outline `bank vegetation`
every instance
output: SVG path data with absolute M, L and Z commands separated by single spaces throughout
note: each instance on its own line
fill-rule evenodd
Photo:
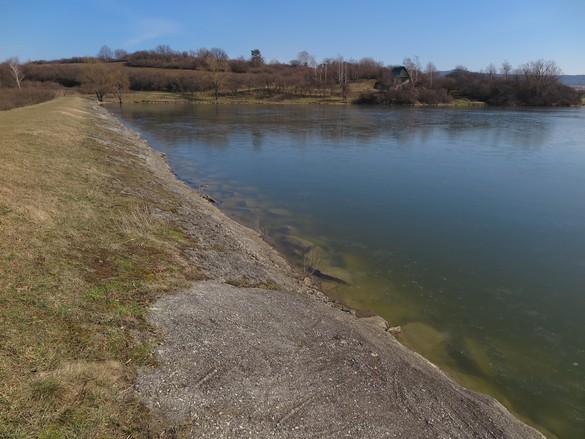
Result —
M 371 58 L 347 60 L 340 56 L 317 61 L 310 53 L 303 51 L 288 63 L 275 60 L 267 62 L 259 49 L 251 49 L 249 58 L 230 58 L 224 50 L 218 48 L 177 51 L 163 44 L 152 50 L 143 50 L 130 53 L 123 50 L 112 50 L 105 45 L 94 57 L 77 57 L 48 61 L 39 60 L 22 64 L 13 58 L 0 65 L 0 110 L 47 100 L 59 92 L 72 91 L 93 94 L 99 102 L 105 99 L 121 102 L 128 92 L 157 92 L 174 93 L 182 99 L 219 101 L 223 100 L 285 102 L 293 101 L 330 103 L 351 102 L 363 104 L 406 105 L 449 105 L 462 102 L 482 102 L 489 105 L 508 106 L 561 106 L 580 105 L 583 93 L 559 82 L 560 69 L 554 62 L 540 60 L 527 63 L 516 68 L 505 62 L 498 68 L 492 64 L 480 72 L 472 72 L 462 66 L 448 72 L 439 72 L 433 63 L 428 63 L 423 67 L 418 58 L 406 58 L 403 62 L 409 78 L 396 78 L 395 67 L 385 65 Z

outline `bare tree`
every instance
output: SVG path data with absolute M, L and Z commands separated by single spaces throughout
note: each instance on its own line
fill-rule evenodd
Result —
M 345 70 L 345 62 L 343 56 L 339 56 L 332 62 L 336 65 L 337 69 L 337 80 L 338 84 L 342 84 L 346 81 Z
M 296 60 L 302 65 L 314 68 L 317 64 L 314 57 L 308 52 L 306 51 L 302 51 L 298 53 Z
M 411 79 L 412 86 L 415 87 L 418 82 L 420 77 L 420 73 L 422 69 L 418 56 L 415 56 L 414 59 L 408 57 L 403 60 L 403 64 L 408 71 Z
M 341 85 L 341 92 L 343 101 L 346 101 L 349 93 L 350 88 L 348 82 L 343 82 Z M 347 68 L 347 64 L 345 67 Z
M 114 55 L 112 50 L 109 46 L 105 45 L 100 48 L 100 49 L 97 54 L 97 57 L 101 60 L 105 62 L 112 60 Z
M 124 71 L 122 67 L 114 68 L 110 73 L 110 86 L 111 90 L 115 96 L 120 106 L 122 105 L 123 101 L 123 96 L 125 92 L 129 89 L 129 81 L 128 74 Z
M 319 81 L 326 84 L 328 81 L 328 71 L 329 67 L 332 63 L 332 60 L 327 58 L 323 60 L 321 64 L 317 67 L 318 71 L 318 75 Z
M 382 67 L 382 63 L 375 61 L 373 58 L 367 57 L 360 59 L 356 64 L 356 74 L 357 78 L 368 79 L 375 79 L 379 77 Z
M 554 61 L 538 60 L 529 62 L 521 66 L 520 70 L 526 81 L 533 85 L 535 85 L 537 89 L 541 89 L 546 86 L 558 80 L 558 76 L 561 74 L 561 70 Z
M 490 80 L 494 80 L 497 74 L 497 70 L 496 66 L 492 63 L 490 63 L 486 68 L 486 74 L 489 76 Z
M 218 48 L 211 48 L 209 51 L 209 55 L 213 57 L 215 59 L 220 62 L 226 62 L 229 60 L 229 56 L 227 54 L 224 49 Z
M 18 89 L 21 89 L 22 82 L 24 79 L 24 74 L 22 71 L 19 61 L 18 57 L 8 58 L 7 63 L 15 82 Z
M 173 49 L 169 46 L 169 45 L 163 44 L 156 46 L 155 52 L 164 55 L 170 55 L 174 53 Z
M 348 68 L 348 64 L 341 55 L 334 61 L 337 65 L 337 70 L 338 82 L 340 87 L 342 98 L 345 102 L 349 91 Z
M 210 51 L 206 48 L 200 48 L 191 52 L 192 56 L 203 59 L 207 57 Z
M 114 58 L 117 60 L 124 60 L 127 58 L 128 54 L 128 53 L 126 50 L 122 49 L 116 49 L 114 52 Z
M 435 74 L 437 70 L 436 66 L 431 62 L 429 62 L 426 67 L 425 72 L 429 80 L 430 88 L 434 87 L 433 86 L 433 81 Z
M 504 79 L 507 81 L 511 72 L 513 68 L 511 64 L 507 61 L 504 61 L 501 66 L 501 68 L 500 70 L 502 75 L 504 75 Z
M 112 91 L 113 87 L 113 81 L 111 69 L 110 70 L 106 64 L 98 63 L 87 68 L 82 77 L 82 86 L 86 91 L 94 93 L 99 103 L 102 103 L 106 95 Z
M 207 51 L 206 62 L 211 72 L 211 82 L 214 92 L 214 96 L 217 103 L 220 91 L 224 78 L 224 72 L 226 72 L 229 66 L 227 53 L 221 49 L 215 48 Z

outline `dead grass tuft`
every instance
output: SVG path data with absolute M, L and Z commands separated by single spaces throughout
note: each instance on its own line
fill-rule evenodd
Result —
M 49 400 L 55 398 L 57 394 L 61 389 L 60 383 L 54 378 L 49 377 L 47 378 L 41 379 L 34 381 L 31 385 L 32 394 L 31 395 L 33 399 L 38 400 Z
M 120 231 L 127 236 L 131 236 L 138 233 L 140 237 L 151 236 L 157 227 L 157 222 L 148 206 L 135 206 L 127 214 L 120 218 Z

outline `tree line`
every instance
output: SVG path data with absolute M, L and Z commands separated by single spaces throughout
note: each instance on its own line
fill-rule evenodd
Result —
M 113 96 L 121 103 L 126 90 L 167 91 L 194 95 L 200 92 L 209 92 L 217 99 L 222 96 L 253 92 L 256 97 L 284 96 L 293 97 L 340 97 L 344 100 L 351 96 L 352 84 L 371 81 L 374 85 L 357 96 L 355 92 L 351 97 L 358 104 L 444 104 L 459 98 L 485 102 L 491 105 L 575 105 L 580 103 L 580 93 L 559 83 L 560 70 L 553 61 L 535 61 L 514 68 L 506 61 L 497 69 L 492 63 L 480 72 L 472 72 L 461 65 L 450 72 L 439 72 L 435 65 L 429 62 L 424 67 L 417 57 L 404 59 L 403 64 L 409 75 L 408 81 L 397 80 L 391 67 L 370 58 L 347 60 L 340 56 L 319 61 L 307 51 L 300 51 L 296 58 L 286 63 L 273 60 L 267 62 L 259 49 L 252 49 L 248 58 L 230 58 L 224 50 L 219 48 L 201 48 L 188 51 L 177 51 L 164 44 L 153 49 L 130 52 L 103 46 L 94 57 L 77 57 L 48 61 L 34 61 L 21 65 L 16 58 L 0 64 L 0 87 L 22 88 L 23 84 L 54 84 L 66 88 L 76 88 L 94 94 L 101 102 L 107 94 Z
M 54 81 L 66 87 L 82 85 L 83 76 L 80 72 L 87 69 L 81 68 L 75 69 L 74 66 L 94 65 L 102 63 L 112 65 L 116 64 L 134 68 L 128 70 L 130 90 L 154 90 L 192 92 L 212 89 L 218 95 L 220 88 L 228 92 L 242 88 L 259 88 L 277 93 L 285 92 L 297 95 L 329 95 L 335 92 L 336 86 L 342 94 L 349 82 L 381 77 L 387 67 L 371 58 L 347 61 L 340 57 L 324 59 L 321 63 L 317 63 L 314 57 L 306 51 L 300 52 L 296 58 L 286 63 L 273 60 L 266 62 L 259 49 L 252 49 L 248 60 L 242 57 L 231 59 L 222 48 L 204 48 L 188 51 L 175 51 L 167 45 L 161 45 L 153 49 L 129 53 L 121 49 L 113 50 L 106 46 L 102 47 L 95 57 L 79 57 L 47 61 L 36 61 L 29 64 L 28 68 L 31 76 L 38 80 Z M 189 75 L 169 73 L 169 70 L 188 71 Z
M 358 99 L 356 103 L 369 104 L 441 104 L 450 103 L 455 99 L 464 99 L 481 102 L 496 106 L 568 106 L 581 104 L 583 95 L 575 89 L 562 84 L 559 80 L 561 70 L 554 61 L 537 60 L 526 63 L 515 68 L 505 60 L 498 69 L 493 63 L 479 72 L 472 72 L 462 65 L 449 72 L 438 72 L 434 64 L 429 63 L 423 68 L 418 60 L 408 58 L 403 61 L 411 77 L 407 83 L 397 84 L 391 79 L 383 78 L 374 85 L 378 92 L 363 93 Z

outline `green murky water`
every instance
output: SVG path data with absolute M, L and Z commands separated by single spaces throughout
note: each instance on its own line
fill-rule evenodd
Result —
M 119 114 L 167 157 L 178 177 L 218 199 L 220 207 L 237 219 L 257 229 L 301 266 L 317 266 L 321 272 L 345 280 L 349 285 L 327 282 L 328 293 L 356 308 L 374 311 L 404 329 L 401 340 L 430 359 L 464 384 L 493 395 L 527 421 L 561 438 L 585 438 L 585 111 L 581 109 L 547 110 L 374 109 L 306 106 L 169 106 L 127 105 Z

